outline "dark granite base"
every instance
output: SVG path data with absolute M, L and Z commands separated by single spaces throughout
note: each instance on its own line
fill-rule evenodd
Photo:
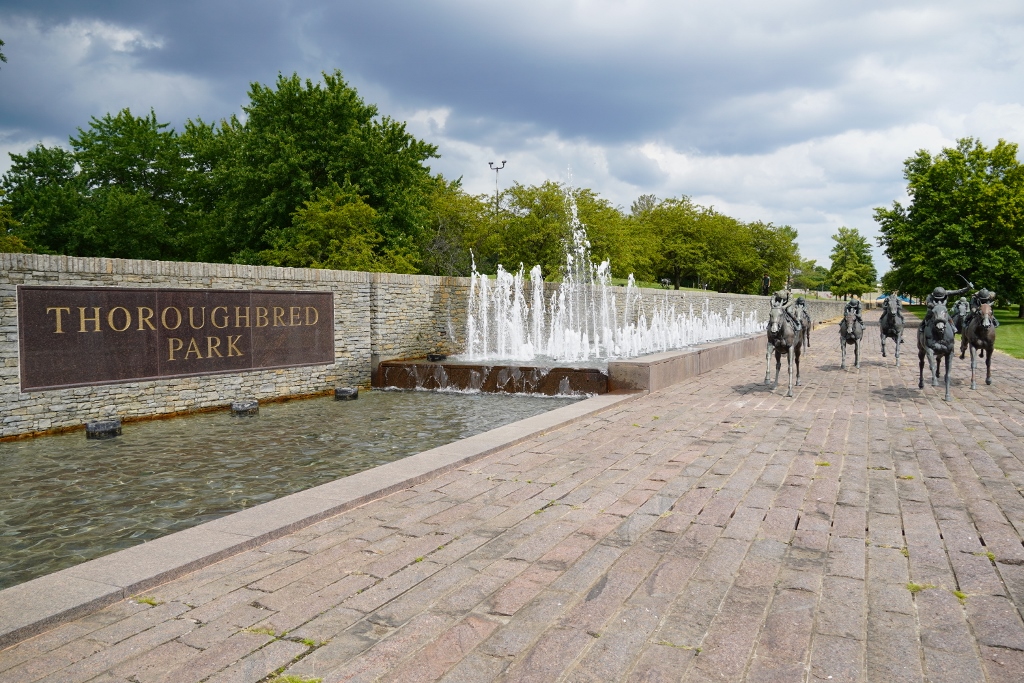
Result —
M 528 366 L 431 363 L 423 360 L 381 362 L 373 378 L 373 386 L 379 388 L 480 391 L 490 393 L 536 393 L 550 395 L 603 394 L 608 392 L 608 374 L 598 369 L 586 368 L 545 368 Z

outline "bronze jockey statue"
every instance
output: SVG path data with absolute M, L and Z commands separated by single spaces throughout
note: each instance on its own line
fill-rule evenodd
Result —
M 855 313 L 857 322 L 863 325 L 862 314 L 862 305 L 860 299 L 854 295 L 844 308 L 844 313 L 851 310 Z
M 790 296 L 789 290 L 782 289 L 775 292 L 772 297 L 772 307 L 779 307 L 788 315 L 797 332 L 802 331 L 802 317 L 799 310 L 797 310 L 797 303 Z
M 982 304 L 986 304 L 993 305 L 996 298 L 996 293 L 986 288 L 983 288 L 971 296 L 970 305 L 970 310 L 964 322 L 965 329 L 980 308 Z M 993 326 L 998 327 L 999 325 L 998 319 L 993 316 L 992 319 Z
M 956 290 L 948 291 L 944 288 L 940 286 L 934 288 L 933 292 L 927 296 L 926 303 L 928 310 L 924 319 L 924 324 L 930 323 L 934 316 L 933 308 L 938 305 L 946 307 L 948 298 L 960 296 L 969 291 L 974 289 L 974 285 L 968 281 L 966 287 Z

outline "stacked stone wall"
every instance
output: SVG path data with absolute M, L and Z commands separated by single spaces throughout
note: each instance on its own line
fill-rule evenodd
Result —
M 371 275 L 366 273 L 221 264 L 167 262 L 20 254 L 0 254 L 0 438 L 79 426 L 90 420 L 116 416 L 129 419 L 164 415 L 222 407 L 239 398 L 269 399 L 326 392 L 336 384 L 367 385 L 370 381 L 370 327 Z M 332 292 L 334 296 L 335 362 L 330 364 L 171 378 L 25 392 L 20 391 L 17 300 L 17 285 L 101 287 L 226 289 L 230 290 L 295 290 Z

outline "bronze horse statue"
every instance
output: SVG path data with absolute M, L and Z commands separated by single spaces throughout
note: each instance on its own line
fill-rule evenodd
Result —
M 803 344 L 808 348 L 810 348 L 810 334 L 813 324 L 809 313 L 805 307 L 801 306 L 800 309 L 800 313 L 802 326 L 803 340 Z
M 966 321 L 970 312 L 970 305 L 966 298 L 962 297 L 953 304 L 951 318 L 956 331 L 962 335 L 964 331 Z
M 945 395 L 944 400 L 950 401 L 950 367 L 955 345 L 955 329 L 946 307 L 940 303 L 932 306 L 932 316 L 927 316 L 918 331 L 917 337 L 919 361 L 919 389 L 924 389 L 923 370 L 926 356 L 928 360 L 932 386 L 936 386 L 941 360 L 945 359 Z
M 897 294 L 893 293 L 885 297 L 879 324 L 880 329 L 881 355 L 886 358 L 886 338 L 894 339 L 895 349 L 896 368 L 900 366 L 900 347 L 903 342 L 904 321 L 901 302 Z
M 860 368 L 860 351 L 861 341 L 863 337 L 864 327 L 863 323 L 859 322 L 853 309 L 847 308 L 844 314 L 844 319 L 840 322 L 839 331 L 841 346 L 841 369 L 846 369 L 846 354 L 848 345 L 854 345 L 855 361 L 855 368 Z
M 774 306 L 770 309 L 767 330 L 766 366 L 765 385 L 770 384 L 770 361 L 773 350 L 776 362 L 775 385 L 777 387 L 781 366 L 781 356 L 784 350 L 788 359 L 789 381 L 787 397 L 793 397 L 794 375 L 793 370 L 795 364 L 796 372 L 796 385 L 800 386 L 800 375 L 799 364 L 803 338 L 802 334 L 797 332 L 792 320 L 782 307 Z
M 961 358 L 964 358 L 965 349 L 970 347 L 971 363 L 971 390 L 976 389 L 975 372 L 976 357 L 975 350 L 979 350 L 981 355 L 985 360 L 986 368 L 986 384 L 991 385 L 991 359 L 996 337 L 996 329 L 991 303 L 982 303 L 972 317 L 970 321 L 961 333 Z

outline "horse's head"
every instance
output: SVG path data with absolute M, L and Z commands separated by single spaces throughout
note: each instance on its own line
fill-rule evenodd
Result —
M 981 326 L 985 328 L 989 328 L 993 326 L 993 313 L 991 304 L 987 303 L 982 303 L 979 308 L 977 313 Z
M 883 308 L 891 314 L 894 315 L 901 307 L 901 303 L 897 295 L 894 293 L 885 297 L 883 304 Z
M 851 308 L 847 308 L 844 314 L 844 319 L 847 325 L 848 329 L 852 329 L 856 322 L 857 318 L 855 310 Z
M 782 328 L 783 324 L 783 309 L 778 306 L 773 306 L 770 310 L 769 315 L 768 328 L 768 332 L 773 335 L 778 334 Z
M 931 310 L 933 311 L 932 326 L 940 336 L 951 323 L 948 310 L 942 305 L 935 305 Z

